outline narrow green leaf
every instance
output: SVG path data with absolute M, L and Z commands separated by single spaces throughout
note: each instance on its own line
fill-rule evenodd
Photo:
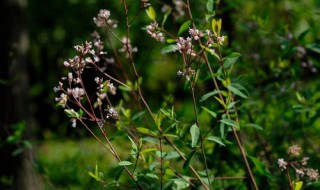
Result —
M 211 136 L 207 137 L 207 140 L 216 142 L 217 143 L 223 146 L 225 146 L 225 144 L 223 143 L 221 138 L 219 137 L 214 136 Z
M 190 129 L 191 139 L 191 144 L 192 148 L 196 147 L 198 140 L 200 136 L 200 132 L 199 127 L 195 124 L 193 125 L 192 125 Z
M 234 106 L 238 101 L 233 102 L 229 103 L 229 105 L 227 107 L 228 110 L 232 109 Z
M 253 164 L 255 168 L 255 169 L 259 174 L 267 177 L 271 179 L 272 177 L 273 179 L 273 177 L 269 171 L 268 170 L 267 166 L 261 161 L 255 157 L 253 156 L 248 155 L 248 157 Z
M 257 129 L 262 131 L 263 129 L 264 128 L 259 125 L 251 123 L 248 124 L 245 124 L 244 127 L 248 127 Z
M 64 111 L 68 117 L 73 118 L 79 118 L 80 115 L 75 111 L 72 109 L 64 109 Z
M 164 25 L 168 17 L 171 13 L 172 9 L 170 7 L 169 10 L 165 13 L 161 26 L 165 26 Z
M 232 120 L 227 118 L 224 118 L 220 120 L 221 122 L 225 124 L 233 127 L 237 129 L 240 129 L 239 125 L 237 124 L 238 123 Z
M 219 91 L 218 90 L 214 90 L 214 91 L 207 93 L 202 96 L 199 101 L 201 102 L 206 100 L 212 96 L 213 96 L 219 93 Z
M 157 133 L 154 132 L 149 129 L 141 127 L 138 127 L 137 130 L 142 133 L 148 135 L 153 136 L 157 136 Z
M 130 136 L 128 136 L 129 140 L 130 140 L 132 145 L 132 149 L 137 150 L 138 150 L 138 148 L 135 143 Z
M 215 118 L 217 117 L 217 114 L 207 108 L 203 106 L 201 106 L 202 109 L 211 115 Z
M 118 168 L 115 173 L 115 178 L 114 176 L 115 181 L 119 181 L 120 178 L 124 170 L 124 167 L 118 167 Z
M 143 150 L 139 153 L 141 154 L 145 154 L 145 153 L 157 151 L 157 149 L 155 148 L 148 148 Z
M 225 58 L 224 59 L 224 65 L 223 65 L 226 69 L 233 65 L 238 59 L 241 55 L 241 54 L 237 52 L 233 52 Z
M 187 159 L 183 165 L 183 169 L 185 172 L 188 167 L 189 169 L 190 162 L 196 151 L 197 150 L 193 150 L 187 157 Z
M 227 86 L 228 89 L 236 95 L 237 95 L 243 98 L 247 99 L 249 97 L 246 95 L 234 86 L 234 85 L 231 84 Z
M 177 135 L 172 134 L 164 134 L 162 135 L 166 137 L 179 138 Z
M 120 89 L 120 90 L 129 92 L 132 91 L 132 88 L 128 86 L 121 85 L 117 87 Z
M 146 8 L 146 12 L 149 18 L 153 20 L 155 20 L 156 16 L 156 13 L 153 7 L 151 6 L 149 6 L 147 10 Z
M 146 175 L 146 176 L 154 179 L 158 179 L 160 178 L 156 175 L 151 173 L 144 174 Z
M 172 44 L 170 45 L 169 45 L 165 47 L 161 50 L 161 54 L 165 54 L 169 53 L 174 52 L 177 50 L 177 45 L 176 44 Z
M 132 165 L 132 162 L 128 161 L 122 161 L 117 164 L 120 166 L 125 166 Z
M 216 54 L 214 50 L 202 45 L 199 46 L 204 49 L 205 49 L 205 51 L 209 53 L 215 57 L 216 59 L 220 61 L 220 58 L 218 54 L 217 53 Z M 217 44 L 213 44 L 212 48 L 213 47 L 217 47 Z
M 225 108 L 227 108 L 226 104 L 219 98 L 215 96 L 214 98 Z
M 142 112 L 139 112 L 132 116 L 132 120 L 135 120 L 141 117 L 145 114 L 145 111 L 140 111 Z
M 178 35 L 182 34 L 182 33 L 188 29 L 192 22 L 190 21 L 192 20 L 187 20 L 189 21 L 184 22 L 181 26 L 178 31 Z

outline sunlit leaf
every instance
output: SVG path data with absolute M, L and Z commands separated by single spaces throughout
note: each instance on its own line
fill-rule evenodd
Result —
M 155 148 L 146 148 L 148 149 L 143 149 L 145 150 L 140 151 L 140 154 L 143 154 L 156 151 L 158 150 Z
M 155 20 L 156 16 L 156 13 L 153 7 L 151 6 L 149 6 L 147 10 L 146 8 L 146 12 L 149 18 L 153 20 Z
M 145 134 L 152 136 L 157 136 L 157 133 L 154 132 L 149 129 L 141 127 L 138 127 L 137 130 L 142 133 Z
M 120 166 L 125 166 L 132 165 L 132 162 L 128 161 L 122 161 L 117 164 Z
M 78 113 L 72 109 L 64 109 L 64 111 L 68 117 L 73 118 L 79 118 L 80 117 L 79 113 Z

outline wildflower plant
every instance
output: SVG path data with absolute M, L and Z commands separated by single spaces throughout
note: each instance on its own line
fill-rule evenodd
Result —
M 283 159 L 285 158 L 279 158 L 278 161 L 278 165 L 282 172 L 285 172 L 287 176 L 289 184 L 290 189 L 299 190 L 301 189 L 303 184 L 303 180 L 308 181 L 315 181 L 319 179 L 319 174 L 317 169 L 315 169 L 307 167 L 308 161 L 311 158 L 307 157 L 304 157 L 300 158 L 301 150 L 302 152 L 301 147 L 297 145 L 292 145 L 294 146 L 290 146 L 288 150 L 288 154 L 286 160 Z M 296 178 L 292 180 L 291 174 L 292 175 Z M 294 175 L 293 175 L 291 171 L 293 171 Z
M 241 138 L 243 126 L 258 128 L 262 127 L 240 119 L 239 106 L 242 100 L 248 98 L 248 93 L 238 77 L 232 75 L 235 64 L 241 55 L 237 52 L 224 52 L 229 39 L 222 32 L 222 20 L 214 15 L 219 1 L 207 0 L 206 5 L 206 13 L 200 18 L 194 19 L 191 6 L 189 1 L 174 0 L 171 5 L 163 3 L 160 16 L 156 9 L 157 4 L 146 0 L 141 0 L 138 13 L 133 16 L 129 15 L 130 7 L 137 2 L 122 0 L 124 20 L 119 22 L 114 19 L 111 11 L 103 8 L 92 20 L 99 29 L 92 34 L 93 39 L 75 47 L 76 55 L 64 62 L 64 66 L 69 70 L 68 74 L 62 78 L 54 89 L 57 94 L 56 99 L 57 105 L 62 107 L 74 128 L 84 126 L 90 133 L 119 164 L 114 169 L 116 173 L 112 181 L 106 180 L 96 166 L 94 172 L 90 171 L 89 175 L 106 186 L 142 189 L 214 189 L 217 180 L 234 180 L 247 181 L 247 188 L 259 189 L 251 166 L 247 158 L 252 158 L 253 164 L 257 165 L 256 159 L 249 157 L 244 147 L 245 139 Z M 148 59 L 145 52 L 140 52 L 132 37 L 132 27 L 142 11 L 148 16 L 148 23 L 139 32 L 147 39 L 162 47 L 162 53 L 167 56 L 178 57 L 176 75 L 177 84 L 184 83 L 183 88 L 185 94 L 189 95 L 192 105 L 193 118 L 181 118 L 177 113 L 174 101 L 166 101 L 158 108 L 151 107 L 148 102 L 152 97 L 145 94 L 143 89 L 144 81 L 138 66 L 139 62 L 134 57 L 141 55 Z M 216 150 L 221 148 L 230 149 L 234 142 L 241 159 L 234 159 L 233 162 L 241 162 L 243 176 L 225 176 L 214 169 L 214 163 L 221 161 L 211 159 Z M 286 170 L 290 167 L 295 167 L 300 175 L 304 174 L 315 177 L 314 170 L 308 170 L 304 169 L 306 158 L 294 163 L 279 159 L 278 163 L 281 170 Z M 110 129 L 115 130 L 120 137 L 125 136 L 126 143 L 131 145 L 127 156 L 120 156 L 113 134 L 109 134 Z M 166 21 L 171 18 L 180 25 L 178 30 L 166 30 Z M 299 148 L 295 147 L 291 151 L 291 155 L 297 154 Z M 208 118 L 209 122 L 202 122 L 203 115 Z M 205 92 L 199 88 L 206 85 Z M 125 32 L 121 31 L 121 27 L 125 28 Z

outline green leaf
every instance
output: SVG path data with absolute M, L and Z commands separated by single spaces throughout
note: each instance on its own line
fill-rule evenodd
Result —
M 178 31 L 178 35 L 182 34 L 182 33 L 188 29 L 192 22 L 190 21 L 192 20 L 187 20 L 189 21 L 184 22 L 181 26 Z
M 155 148 L 148 148 L 143 150 L 139 153 L 141 154 L 145 154 L 145 153 L 157 151 L 157 149 Z
M 160 151 L 156 151 L 156 155 L 160 158 L 164 158 L 167 154 L 168 153 L 161 151 L 163 152 Z
M 220 58 L 218 54 L 217 53 L 216 54 L 214 50 L 202 45 L 199 46 L 204 49 L 205 49 L 205 51 L 209 53 L 215 57 L 216 59 L 220 61 Z M 216 47 L 217 45 L 218 44 L 213 44 L 212 48 L 213 47 Z
M 180 157 L 179 153 L 175 151 L 171 151 L 167 153 L 166 152 L 165 159 L 167 159 L 167 160 Z
M 219 91 L 218 90 L 214 90 L 214 91 L 207 93 L 201 97 L 199 101 L 201 102 L 206 100 L 212 96 L 213 96 L 219 93 Z
M 119 181 L 120 178 L 125 168 L 123 167 L 118 167 L 118 168 L 115 172 L 115 178 L 114 176 L 115 181 Z
M 211 25 L 212 27 L 212 31 L 213 31 L 215 35 L 220 36 L 221 27 L 222 25 L 222 21 L 221 19 L 217 20 L 216 19 L 212 19 Z
M 178 178 L 173 180 L 173 184 L 172 189 L 175 190 L 180 190 L 188 188 L 190 186 L 190 182 L 188 178 L 187 179 L 183 178 Z
M 68 117 L 73 118 L 79 118 L 80 116 L 77 112 L 72 109 L 64 109 L 64 111 Z
M 149 18 L 153 20 L 155 20 L 156 16 L 156 13 L 153 7 L 151 6 L 149 6 L 147 10 L 146 8 L 146 12 Z
M 170 7 L 169 10 L 165 13 L 161 26 L 164 26 L 165 23 L 172 10 Z
M 299 181 L 298 179 L 293 181 L 292 180 L 293 190 L 301 190 L 303 183 L 303 181 Z
M 117 87 L 120 89 L 120 90 L 129 92 L 132 91 L 132 88 L 128 86 L 121 85 Z
M 195 124 L 193 125 L 192 125 L 190 129 L 191 139 L 191 144 L 192 148 L 196 147 L 198 140 L 200 136 L 200 132 L 199 127 Z
M 154 179 L 158 179 L 160 178 L 156 175 L 151 173 L 147 173 L 147 174 L 144 175 L 146 176 Z
M 251 123 L 247 123 L 249 124 L 245 124 L 244 127 L 249 127 L 257 129 L 262 131 L 264 129 L 259 125 Z
M 258 173 L 267 177 L 271 179 L 273 178 L 273 177 L 269 171 L 268 170 L 265 164 L 261 161 L 255 157 L 248 155 L 248 157 L 252 162 L 254 164 L 255 168 Z
M 125 166 L 132 165 L 132 162 L 128 161 L 122 161 L 117 164 L 120 166 Z
M 214 98 L 225 108 L 227 108 L 226 104 L 219 98 L 215 96 Z
M 217 114 L 207 108 L 203 106 L 201 106 L 202 109 L 211 115 L 215 118 L 217 117 Z
M 129 137 L 131 136 L 128 136 L 129 140 L 130 140 L 132 145 L 131 146 L 131 154 L 133 158 L 137 158 L 138 152 L 138 148 L 134 141 Z
M 233 65 L 238 59 L 241 55 L 241 54 L 237 52 L 233 52 L 230 54 L 225 58 L 224 59 L 224 65 L 223 65 L 226 69 Z
M 177 135 L 172 134 L 164 134 L 162 135 L 166 137 L 179 138 Z
M 314 44 L 309 44 L 305 47 L 308 49 L 315 52 L 320 54 L 320 43 L 312 43 Z
M 238 89 L 237 89 L 235 85 L 231 84 L 227 86 L 228 89 L 236 95 L 237 95 L 243 98 L 247 99 L 249 97 L 247 95 L 242 92 Z
M 165 54 L 173 52 L 177 50 L 177 45 L 176 44 L 173 44 L 169 45 L 165 47 L 161 50 L 161 54 Z
M 224 118 L 219 121 L 225 124 L 233 127 L 237 129 L 240 129 L 239 125 L 237 124 L 238 123 L 232 120 L 227 118 Z
M 176 43 L 176 41 L 177 40 L 173 39 L 170 38 L 166 40 L 166 43 L 170 43 L 168 44 L 172 43 Z
M 95 169 L 95 173 L 94 173 L 90 171 L 89 170 L 88 175 L 95 179 L 95 180 L 99 182 L 103 182 L 103 181 L 100 176 L 100 174 L 98 170 L 98 166 L 96 163 Z
M 214 0 L 208 0 L 206 4 L 207 11 L 209 12 L 213 12 L 214 8 L 215 8 L 214 5 Z
M 132 116 L 132 120 L 135 120 L 143 116 L 146 112 L 147 111 L 143 111 L 139 112 Z
M 185 172 L 188 167 L 189 169 L 190 162 L 192 158 L 196 152 L 196 150 L 193 150 L 187 157 L 187 159 L 183 165 L 183 169 Z
M 303 40 L 303 39 L 310 31 L 310 29 L 308 29 L 304 31 L 298 36 L 297 40 L 299 41 Z
M 225 146 L 225 144 L 223 143 L 221 138 L 219 137 L 214 136 L 211 136 L 207 137 L 207 140 L 216 142 L 217 143 L 223 146 Z
M 148 135 L 153 136 L 157 136 L 157 133 L 154 132 L 149 129 L 141 127 L 138 127 L 137 130 L 142 133 Z

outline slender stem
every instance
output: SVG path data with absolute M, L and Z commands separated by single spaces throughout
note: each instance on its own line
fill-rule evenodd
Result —
M 289 169 L 286 169 L 286 174 L 288 178 L 289 185 L 289 189 L 292 190 L 293 189 L 292 184 L 291 177 L 290 176 Z
M 246 157 L 246 154 L 241 142 L 239 136 L 235 130 L 234 127 L 231 127 L 234 135 L 236 139 L 237 143 L 239 149 L 246 166 L 247 172 L 249 173 L 250 179 L 253 185 L 255 190 L 257 190 L 259 189 L 257 185 L 250 166 Z M 187 12 L 192 22 L 194 28 L 196 28 L 195 24 L 193 21 L 192 12 L 191 14 L 190 4 L 189 0 L 187 0 Z M 211 75 L 211 76 L 215 76 L 212 74 L 214 74 L 212 69 L 210 65 L 206 54 L 204 53 L 203 52 L 204 59 L 205 57 L 205 62 L 208 68 Z M 220 91 L 217 83 L 215 77 L 212 77 L 215 88 L 218 90 L 220 99 L 223 101 L 224 101 L 223 97 Z M 219 53 L 219 60 L 222 65 L 223 63 L 223 61 L 220 50 Z M 228 118 L 231 118 L 229 113 L 227 109 L 225 109 L 226 115 L 227 113 Z M 200 39 L 198 41 L 201 46 L 202 44 L 202 43 Z
M 209 187 L 211 189 L 212 189 L 211 182 L 210 183 L 210 178 L 208 166 L 206 158 L 206 154 L 204 149 L 203 138 L 201 132 L 200 133 L 200 143 L 201 151 L 203 159 L 205 166 L 205 168 L 207 176 Z M 195 93 L 194 89 L 195 79 L 194 80 L 190 86 L 190 87 L 192 94 L 193 104 L 194 112 L 196 120 L 196 124 L 200 132 L 199 119 L 197 109 L 196 99 L 195 97 Z
M 127 5 L 125 0 L 123 0 L 123 4 L 125 13 L 126 23 L 126 34 L 127 40 L 125 43 L 126 46 L 128 51 L 129 56 L 129 60 L 133 69 L 136 79 L 136 81 L 138 85 L 138 92 L 139 96 L 141 99 L 149 114 L 153 121 L 156 123 L 155 117 L 154 116 L 148 104 L 144 98 L 144 97 L 141 90 L 141 86 L 139 80 L 139 75 L 137 71 L 132 57 L 132 53 L 129 47 L 128 41 L 130 36 L 130 27 L 129 22 Z M 208 190 L 208 188 L 206 184 L 203 181 L 195 169 L 191 166 L 189 167 L 199 180 L 203 187 L 207 190 Z M 187 160 L 183 155 L 179 149 L 166 137 L 163 138 L 179 153 L 179 154 L 185 161 Z M 162 130 L 160 127 L 159 132 L 162 132 Z
M 161 134 L 159 134 L 159 143 L 161 156 L 160 157 L 160 190 L 164 189 L 163 188 L 163 154 L 162 145 L 162 141 Z
M 126 35 L 127 41 L 125 43 L 126 46 L 128 51 L 129 56 L 129 60 L 133 69 L 135 77 L 136 77 L 136 81 L 138 85 L 138 93 L 147 110 L 154 121 L 155 121 L 155 119 L 151 110 L 143 96 L 141 90 L 141 86 L 139 80 L 139 75 L 135 66 L 135 64 L 133 60 L 132 53 L 129 47 L 129 43 L 128 42 L 130 38 L 130 27 L 129 23 L 128 12 L 127 5 L 125 0 L 123 0 L 123 4 L 125 13 L 126 23 Z

